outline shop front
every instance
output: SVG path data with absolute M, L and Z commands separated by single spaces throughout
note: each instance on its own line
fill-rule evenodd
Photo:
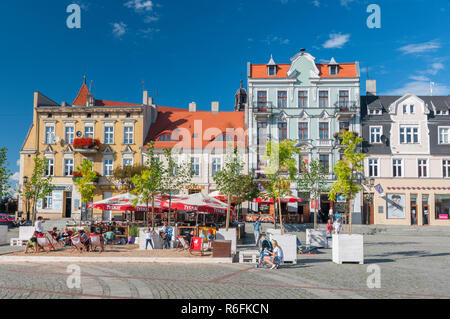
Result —
M 384 194 L 375 192 L 373 201 L 374 217 L 374 224 L 379 225 L 383 225 L 434 226 L 450 226 L 450 188 L 448 182 L 444 180 L 404 180 L 396 183 L 391 180 L 381 180 L 376 182 L 382 187 Z

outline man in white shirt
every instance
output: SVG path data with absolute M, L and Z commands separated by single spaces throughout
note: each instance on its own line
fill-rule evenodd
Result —
M 44 226 L 41 224 L 45 222 L 41 216 L 40 215 L 37 219 L 37 221 L 35 223 L 35 232 L 38 233 L 42 234 L 44 231 L 43 232 L 43 227 Z

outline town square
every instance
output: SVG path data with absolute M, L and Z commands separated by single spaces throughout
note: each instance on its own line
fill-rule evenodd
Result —
M 450 88 L 448 73 L 449 1 L 413 2 L 406 7 L 383 0 L 373 4 L 357 0 L 264 0 L 264 9 L 252 0 L 223 4 L 201 1 L 192 5 L 181 1 L 120 0 L 106 6 L 99 1 L 85 0 L 42 5 L 30 2 L 26 9 L 17 4 L 0 4 L 0 23 L 14 28 L 4 37 L 9 49 L 2 52 L 0 151 L 0 299 L 99 299 L 190 300 L 169 309 L 179 317 L 218 317 L 230 315 L 274 316 L 281 306 L 275 300 L 352 299 L 450 299 L 447 275 L 450 262 Z M 433 21 L 408 27 L 406 13 L 399 21 L 392 16 L 405 10 Z M 17 24 L 15 17 L 28 16 L 31 27 Z M 283 11 L 264 23 L 259 17 Z M 228 301 L 221 304 L 201 303 L 205 300 Z

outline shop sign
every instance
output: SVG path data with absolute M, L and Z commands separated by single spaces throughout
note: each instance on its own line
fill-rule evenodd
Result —
M 339 194 L 337 197 L 337 202 L 342 203 L 348 202 L 347 201 L 347 196 L 344 194 Z
M 439 217 L 440 220 L 448 220 L 449 218 L 448 214 L 440 214 Z
M 65 191 L 69 192 L 73 191 L 73 187 L 71 186 L 60 186 L 54 185 L 52 189 L 55 191 Z
M 191 190 L 203 190 L 207 187 L 204 186 L 196 185 L 189 185 L 185 186 L 186 189 Z

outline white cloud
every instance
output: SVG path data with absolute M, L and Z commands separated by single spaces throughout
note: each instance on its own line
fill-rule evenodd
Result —
M 355 1 L 356 0 L 341 0 L 340 3 L 342 6 L 348 7 L 349 4 Z
M 273 43 L 285 44 L 289 44 L 290 42 L 290 40 L 289 39 L 285 39 L 277 36 L 269 36 L 264 40 L 261 41 L 264 42 L 268 45 L 271 45 Z
M 16 165 L 19 166 L 20 166 L 20 160 L 19 158 L 16 162 Z
M 12 181 L 19 182 L 20 177 L 19 172 L 15 172 L 9 179 Z
M 320 3 L 319 0 L 313 0 L 312 4 L 316 7 L 320 7 Z
M 440 42 L 436 40 L 432 40 L 432 41 L 422 43 L 414 44 L 410 44 L 399 48 L 398 50 L 403 52 L 403 54 L 413 54 L 431 52 L 435 51 L 440 48 L 441 48 L 441 46 Z
M 416 95 L 430 95 L 430 81 L 414 81 L 406 83 L 403 87 L 396 89 L 392 90 L 386 93 L 386 95 L 402 96 L 407 93 L 412 93 Z M 433 87 L 433 95 L 445 95 L 445 96 L 450 94 L 450 87 L 444 84 L 439 83 L 435 83 Z
M 137 12 L 149 12 L 153 10 L 153 2 L 149 0 L 145 1 L 141 0 L 131 0 L 127 2 L 123 5 L 129 8 L 133 9 Z
M 423 75 L 415 75 L 408 77 L 412 80 L 417 81 L 429 81 L 431 80 L 427 77 Z
M 439 71 L 444 69 L 445 68 L 443 63 L 438 62 L 431 64 L 431 67 L 427 72 L 432 75 L 436 75 Z
M 322 46 L 325 48 L 341 48 L 348 42 L 350 38 L 350 34 L 345 34 L 339 33 L 337 34 L 330 34 L 329 37 L 330 37 Z
M 127 30 L 127 26 L 125 23 L 121 22 L 117 23 L 113 23 L 113 30 L 112 32 L 115 37 L 119 38 L 123 36 L 126 32 Z

